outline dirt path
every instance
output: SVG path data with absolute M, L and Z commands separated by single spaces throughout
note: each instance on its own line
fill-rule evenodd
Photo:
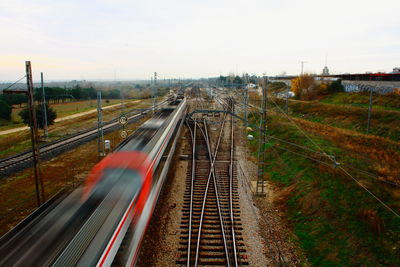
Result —
M 55 123 L 67 120 L 72 119 L 90 114 L 98 112 L 97 111 L 97 109 L 92 109 L 94 110 L 91 110 L 74 114 L 68 116 L 62 117 L 55 119 Z M 22 127 L 14 128 L 2 131 L 0 131 L 0 135 L 5 135 L 21 131 L 28 130 L 29 130 L 29 126 L 26 126 Z M 122 105 L 120 104 L 116 104 L 108 106 L 102 108 L 103 110 L 112 108 L 118 106 Z M 141 100 L 137 100 L 133 101 L 127 102 L 124 104 L 136 103 L 140 101 Z

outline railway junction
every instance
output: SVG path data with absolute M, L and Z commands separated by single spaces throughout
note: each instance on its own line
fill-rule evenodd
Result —
M 0 240 L 1 266 L 220 266 L 249 266 L 298 265 L 297 256 L 292 243 L 285 237 L 284 224 L 272 206 L 261 210 L 255 205 L 257 200 L 253 198 L 252 177 L 256 177 L 256 164 L 248 160 L 250 152 L 246 150 L 243 126 L 234 114 L 236 106 L 234 97 L 221 95 L 214 99 L 198 88 L 187 88 L 186 94 L 159 104 L 153 116 L 114 149 L 112 153 L 97 164 L 92 170 L 83 185 L 72 191 L 62 191 L 49 200 L 7 233 Z M 64 146 L 76 146 L 95 135 L 95 128 L 42 148 L 43 153 L 51 157 L 52 153 L 61 153 Z M 29 167 L 30 154 L 23 153 L 2 163 L 2 170 Z M 130 115 L 128 120 L 135 121 L 151 109 Z M 110 130 L 117 125 L 115 121 L 110 121 L 105 127 Z M 207 109 L 220 110 L 225 112 L 195 112 Z M 274 221 L 277 225 L 268 225 L 270 220 Z

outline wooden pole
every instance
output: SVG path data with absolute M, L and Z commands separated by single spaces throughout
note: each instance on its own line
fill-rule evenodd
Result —
M 31 137 L 33 158 L 36 193 L 38 207 L 45 201 L 45 192 L 43 182 L 40 175 L 40 153 L 39 148 L 37 142 L 38 133 L 37 132 L 37 123 L 35 110 L 34 103 L 34 92 L 32 76 L 31 65 L 31 61 L 25 61 L 26 69 L 26 74 L 27 84 L 28 92 L 27 90 L 28 102 L 28 107 L 30 119 L 30 123 Z

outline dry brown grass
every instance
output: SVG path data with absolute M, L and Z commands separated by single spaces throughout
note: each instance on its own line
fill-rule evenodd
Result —
M 48 142 L 61 138 L 97 126 L 97 113 L 92 113 L 72 119 L 58 122 L 49 127 L 49 137 L 46 142 Z M 29 131 L 22 131 L 11 134 L 0 136 L 0 157 L 6 157 L 26 150 L 31 148 L 30 137 Z M 121 111 L 119 106 L 104 110 L 103 115 L 103 121 L 106 122 L 118 116 Z M 150 106 L 151 100 L 146 100 L 136 103 L 129 103 L 125 105 L 126 110 L 137 108 L 145 108 Z M 43 131 L 39 130 L 39 134 L 43 134 Z
M 98 162 L 97 149 L 97 140 L 94 140 L 63 154 L 49 161 L 41 163 L 41 172 L 44 183 L 46 198 L 48 199 L 62 189 L 67 188 L 76 188 L 82 183 L 93 166 Z M 35 187 L 32 167 L 4 179 L 0 179 L 0 235 L 5 233 L 37 208 L 36 203 Z M 119 131 L 105 135 L 105 139 L 111 140 L 112 148 L 123 140 L 119 137 Z M 142 119 L 136 123 L 128 125 L 128 129 L 133 131 L 147 119 Z

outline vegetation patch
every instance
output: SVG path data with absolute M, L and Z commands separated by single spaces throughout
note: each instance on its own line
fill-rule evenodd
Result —
M 345 129 L 349 129 L 361 133 L 365 133 L 367 128 L 368 118 L 368 109 L 360 107 L 322 103 L 317 101 L 307 101 L 289 100 L 289 108 L 291 115 L 314 122 L 317 122 Z M 369 134 L 384 137 L 396 141 L 400 141 L 400 112 L 391 110 L 373 109 L 372 112 Z M 282 109 L 285 105 L 285 101 L 281 99 L 275 100 Z
M 387 171 L 386 175 L 395 174 L 398 169 L 400 147 L 395 143 L 382 138 L 355 134 L 351 132 L 299 119 L 295 122 L 311 137 L 312 141 L 299 131 L 294 125 L 281 116 L 271 115 L 268 122 L 268 135 L 266 171 L 269 179 L 281 188 L 276 203 L 283 207 L 296 235 L 310 262 L 317 266 L 400 266 L 400 219 L 384 207 L 339 168 L 335 168 L 333 162 L 327 156 L 273 139 L 271 136 L 318 151 L 316 144 L 330 155 L 335 155 L 343 167 L 364 186 L 398 213 L 400 212 L 400 188 L 383 182 L 375 177 L 367 176 L 348 167 L 351 166 L 371 171 L 379 166 Z M 256 151 L 257 142 L 257 138 L 249 143 L 252 151 Z M 250 118 L 254 123 L 258 121 L 258 116 L 251 114 Z M 392 158 L 381 160 L 391 154 Z M 256 130 L 253 135 L 258 136 Z
M 369 105 L 369 100 L 370 96 L 368 92 L 356 93 L 346 93 L 342 92 L 338 93 L 332 94 L 321 100 L 321 102 L 326 103 L 341 105 L 345 104 L 353 106 L 366 107 Z M 373 106 L 378 109 L 395 110 L 400 111 L 400 96 L 394 94 L 388 95 L 384 95 L 374 94 L 372 100 Z

